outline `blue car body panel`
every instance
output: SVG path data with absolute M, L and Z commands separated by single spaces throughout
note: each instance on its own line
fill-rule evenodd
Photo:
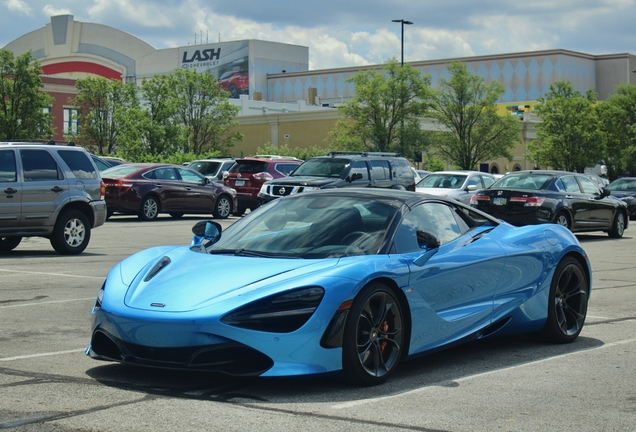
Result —
M 400 292 L 407 306 L 405 313 L 409 323 L 408 356 L 416 356 L 466 339 L 541 330 L 547 318 L 550 286 L 556 266 L 569 253 L 585 262 L 591 285 L 591 269 L 585 253 L 570 231 L 558 225 L 532 225 L 517 227 L 503 223 L 497 226 L 479 227 L 440 247 L 434 252 L 394 253 L 315 259 L 269 258 L 208 254 L 197 252 L 186 246 L 162 246 L 139 252 L 116 265 L 109 273 L 92 313 L 92 334 L 101 332 L 117 343 L 130 348 L 168 349 L 223 346 L 237 344 L 267 357 L 271 362 L 253 374 L 264 376 L 312 375 L 336 372 L 342 369 L 342 346 L 326 347 L 320 343 L 341 305 L 351 301 L 371 281 L 380 281 Z M 238 327 L 221 321 L 226 314 L 262 299 L 302 287 L 323 287 L 324 296 L 313 314 L 299 329 L 289 332 L 270 332 Z M 113 360 L 113 356 L 96 354 L 89 345 L 86 353 L 98 359 Z M 165 361 L 160 367 L 188 368 Z

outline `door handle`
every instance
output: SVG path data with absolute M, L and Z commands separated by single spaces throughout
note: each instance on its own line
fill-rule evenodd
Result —
M 8 187 L 10 188 L 5 189 L 4 192 L 6 194 L 14 194 L 18 192 L 19 191 L 12 188 Z
M 58 192 L 62 192 L 64 189 L 58 186 L 56 186 L 51 189 L 52 191 L 57 193 Z

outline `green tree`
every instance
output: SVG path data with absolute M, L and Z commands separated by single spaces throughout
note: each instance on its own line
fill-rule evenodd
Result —
M 603 158 L 605 147 L 605 140 L 600 121 L 595 108 L 597 100 L 595 92 L 590 89 L 584 95 L 573 87 L 572 83 L 566 80 L 553 83 L 544 97 L 538 99 L 539 104 L 535 108 L 535 113 L 542 118 L 542 122 L 538 123 L 537 140 L 530 143 L 528 149 L 531 157 L 542 166 L 560 170 L 583 172 L 585 167 L 595 165 L 598 160 Z
M 433 99 L 431 115 L 440 127 L 440 131 L 432 133 L 432 137 L 436 142 L 436 151 L 442 160 L 448 160 L 461 169 L 474 170 L 479 162 L 502 157 L 512 159 L 511 151 L 518 143 L 520 129 L 518 119 L 512 116 L 501 116 L 497 114 L 496 104 L 506 88 L 496 80 L 486 85 L 484 78 L 470 73 L 466 65 L 460 62 L 446 64 L 451 79 L 440 79 L 439 87 Z
M 384 65 L 382 72 L 374 70 L 361 71 L 346 80 L 355 84 L 354 95 L 351 100 L 337 108 L 343 115 L 329 135 L 331 149 L 367 151 L 397 151 L 410 158 L 422 151 L 421 145 L 424 141 L 419 139 L 421 134 L 419 123 L 428 110 L 432 93 L 429 76 L 422 76 L 418 70 L 408 65 L 402 66 L 393 58 Z
M 41 92 L 42 84 L 41 76 L 42 71 L 38 62 L 32 57 L 30 51 L 15 58 L 12 52 L 2 49 L 0 53 L 0 140 L 6 141 L 15 140 L 50 138 L 53 134 L 50 114 L 43 111 L 50 106 L 52 99 L 46 94 Z
M 176 118 L 187 128 L 187 135 L 183 151 L 199 154 L 209 150 L 217 150 L 223 153 L 237 141 L 242 140 L 242 134 L 230 131 L 239 124 L 234 120 L 240 108 L 230 103 L 228 99 L 229 93 L 221 89 L 212 75 L 206 72 L 202 73 L 187 69 L 179 69 L 174 73 L 175 87 L 175 94 Z
M 74 139 L 81 145 L 90 148 L 94 148 L 98 154 L 111 154 L 115 152 L 123 122 L 128 114 L 128 110 L 139 105 L 134 83 L 125 84 L 121 81 L 108 79 L 100 77 L 88 77 L 77 80 L 76 87 L 79 91 L 73 102 L 79 108 L 80 114 L 79 119 L 81 126 L 79 133 Z
M 615 94 L 597 106 L 597 110 L 602 126 L 602 130 L 606 138 L 606 155 L 604 159 L 608 170 L 608 177 L 614 179 L 628 171 L 633 175 L 636 171 L 636 86 L 630 84 L 618 86 Z

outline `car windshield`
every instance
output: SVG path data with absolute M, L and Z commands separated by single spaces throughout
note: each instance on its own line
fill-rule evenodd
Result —
M 506 188 L 517 189 L 539 190 L 553 177 L 549 174 L 527 173 L 517 174 L 511 173 L 500 179 L 491 186 L 490 189 Z
M 211 162 L 193 162 L 188 166 L 193 169 L 204 175 L 209 175 L 213 176 L 217 174 L 221 164 L 220 162 L 215 162 L 209 161 Z
M 350 163 L 350 159 L 324 158 L 319 159 L 312 159 L 308 160 L 298 167 L 290 176 L 304 176 L 321 177 L 340 178 L 348 167 Z
M 636 190 L 636 179 L 618 179 L 613 182 L 606 187 L 612 191 L 632 191 Z
M 418 188 L 434 188 L 455 189 L 459 189 L 464 183 L 467 177 L 466 175 L 454 174 L 438 174 L 432 173 L 434 174 L 430 174 L 421 180 L 417 185 Z
M 277 200 L 240 220 L 224 231 L 219 241 L 207 249 L 210 254 L 229 254 L 272 257 L 318 259 L 325 258 L 376 254 L 383 245 L 387 230 L 398 211 L 396 206 L 383 202 L 366 199 L 316 196 L 311 193 L 306 196 Z

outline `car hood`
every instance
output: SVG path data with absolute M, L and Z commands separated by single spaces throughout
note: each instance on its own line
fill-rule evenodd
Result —
M 337 259 L 312 260 L 263 258 L 223 255 L 210 255 L 192 251 L 187 247 L 174 247 L 168 250 L 164 247 L 142 252 L 128 259 L 121 267 L 122 282 L 130 281 L 125 297 L 125 303 L 128 307 L 140 309 L 167 312 L 184 312 L 204 307 L 214 302 L 250 291 L 270 282 L 272 283 L 331 267 L 337 263 Z
M 271 184 L 278 185 L 294 185 L 309 186 L 320 187 L 341 181 L 341 178 L 327 178 L 323 177 L 303 176 L 290 176 L 283 178 L 277 179 L 270 181 Z

